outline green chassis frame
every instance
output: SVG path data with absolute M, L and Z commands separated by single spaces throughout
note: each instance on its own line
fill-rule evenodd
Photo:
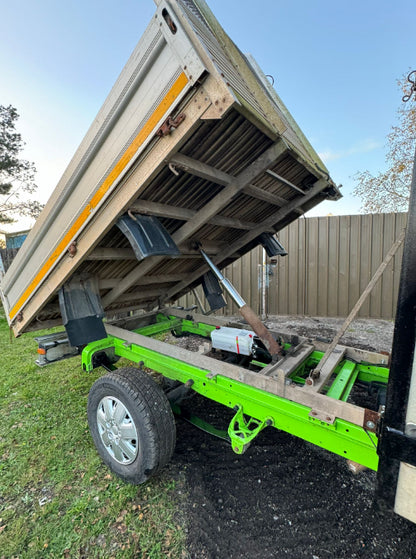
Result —
M 153 370 L 172 380 L 179 381 L 192 386 L 192 390 L 208 398 L 235 410 L 235 414 L 228 429 L 228 435 L 234 452 L 241 454 L 264 427 L 272 426 L 299 437 L 316 445 L 374 470 L 378 467 L 377 445 L 378 441 L 377 435 L 360 426 L 337 417 L 332 424 L 311 416 L 311 408 L 219 374 L 213 375 L 208 371 L 176 358 L 163 355 L 157 351 L 131 343 L 117 337 L 111 337 L 88 344 L 82 352 L 82 365 L 84 370 L 88 372 L 94 368 L 93 355 L 106 350 L 114 351 L 115 356 L 126 358 L 135 363 Z M 330 387 L 326 392 L 326 396 L 346 402 L 356 381 L 374 382 L 388 384 L 388 369 L 382 366 L 356 363 L 346 359 L 339 364 L 335 371 L 336 375 Z M 162 314 L 156 316 L 157 323 L 132 331 L 147 336 L 152 336 L 171 330 L 177 335 L 190 333 L 208 337 L 215 326 Z M 309 370 L 322 358 L 323 352 L 315 351 L 289 376 L 290 380 L 299 384 L 304 383 Z M 204 427 L 198 417 L 194 419 L 194 423 Z M 263 363 L 252 361 L 258 367 L 266 367 Z M 219 430 L 206 428 L 219 436 Z

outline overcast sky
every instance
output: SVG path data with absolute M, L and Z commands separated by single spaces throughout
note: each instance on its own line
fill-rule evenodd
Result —
M 354 173 L 368 169 L 374 173 L 385 168 L 386 136 L 394 123 L 401 98 L 396 79 L 416 66 L 414 32 L 416 16 L 415 0 L 289 0 L 208 0 L 209 5 L 220 22 L 242 51 L 255 57 L 265 73 L 274 76 L 276 89 L 306 135 L 325 162 L 334 180 L 342 184 L 343 200 L 336 203 L 325 203 L 313 210 L 314 215 L 359 213 L 360 201 L 352 197 Z M 0 50 L 0 104 L 16 106 L 20 115 L 18 127 L 26 143 L 25 157 L 36 163 L 40 200 L 45 203 L 155 11 L 153 0 L 74 0 L 70 3 L 53 0 L 0 0 L 1 17 Z

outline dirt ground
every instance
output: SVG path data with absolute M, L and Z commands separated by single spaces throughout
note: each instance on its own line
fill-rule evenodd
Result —
M 401 517 L 391 514 L 383 516 L 373 508 L 373 494 L 376 478 L 375 472 L 369 471 L 354 476 L 348 469 L 344 459 L 273 428 L 264 429 L 246 453 L 240 456 L 233 453 L 228 443 L 207 434 L 180 419 L 177 423 L 178 439 L 176 451 L 167 473 L 177 480 L 178 498 L 182 504 L 187 531 L 189 559 L 254 559 L 279 558 L 302 559 L 383 558 L 412 559 L 416 557 L 416 526 Z M 343 342 L 367 349 L 390 350 L 393 326 L 389 321 L 359 321 L 353 323 Z M 328 340 L 333 337 L 342 321 L 335 319 L 296 319 L 291 316 L 268 320 L 268 325 L 275 329 Z M 192 411 L 222 428 L 226 428 L 233 412 L 223 407 L 196 396 L 192 401 Z M 192 338 L 182 343 L 193 350 Z
M 394 325 L 393 321 L 381 320 L 357 319 L 351 323 L 346 332 L 339 342 L 343 344 L 371 351 L 391 351 L 393 333 Z M 337 333 L 344 322 L 343 318 L 327 318 L 299 317 L 283 316 L 279 317 L 271 316 L 265 322 L 270 329 L 282 332 L 286 332 L 326 342 L 330 342 Z

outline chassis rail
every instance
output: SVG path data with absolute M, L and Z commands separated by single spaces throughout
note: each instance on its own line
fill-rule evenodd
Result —
M 142 367 L 147 367 L 170 379 L 191 386 L 193 391 L 235 410 L 228 432 L 233 450 L 241 454 L 264 427 L 271 426 L 283 430 L 323 448 L 374 470 L 378 469 L 377 438 L 376 433 L 380 416 L 378 412 L 358 406 L 347 401 L 356 382 L 372 382 L 386 385 L 389 371 L 383 364 L 358 363 L 347 358 L 342 360 L 336 368 L 330 386 L 325 388 L 326 394 L 311 392 L 305 384 L 308 372 L 322 358 L 323 352 L 315 350 L 285 379 L 268 377 L 267 372 L 277 365 L 266 365 L 255 361 L 258 372 L 215 359 L 203 354 L 186 350 L 160 341 L 148 336 L 173 330 L 178 334 L 192 333 L 206 338 L 217 326 L 215 320 L 195 316 L 183 318 L 170 314 L 158 313 L 154 323 L 131 331 L 111 325 L 106 326 L 108 337 L 85 347 L 82 354 L 82 363 L 85 371 L 89 371 L 102 362 L 100 356 L 109 354 L 126 358 Z

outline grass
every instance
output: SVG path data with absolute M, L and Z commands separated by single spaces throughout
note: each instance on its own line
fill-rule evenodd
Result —
M 178 505 L 175 499 L 175 487 L 167 473 L 158 476 L 141 486 L 131 486 L 116 478 L 102 463 L 90 438 L 86 415 L 87 395 L 92 384 L 102 373 L 101 369 L 89 374 L 82 371 L 79 357 L 56 363 L 45 368 L 38 368 L 34 362 L 37 347 L 34 337 L 40 333 L 26 334 L 18 339 L 11 339 L 6 320 L 0 314 L 0 347 L 2 358 L 0 370 L 0 559 L 68 558 L 95 558 L 178 559 L 186 556 L 184 531 L 178 520 Z

